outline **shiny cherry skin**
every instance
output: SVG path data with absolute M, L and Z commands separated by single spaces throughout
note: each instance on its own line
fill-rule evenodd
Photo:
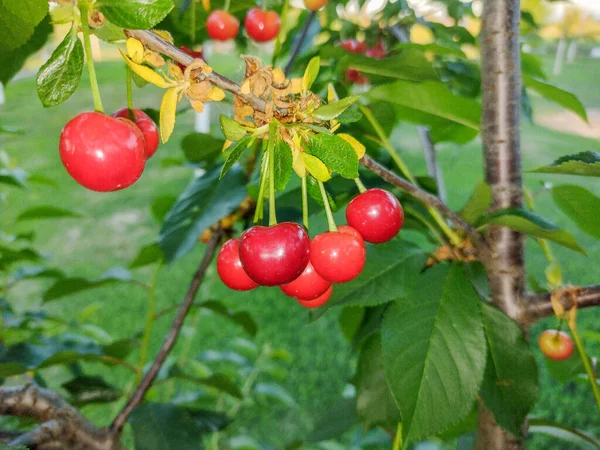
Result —
M 375 46 L 367 49 L 366 52 L 366 56 L 367 56 L 374 59 L 382 59 L 386 57 L 387 53 L 385 46 L 383 42 L 384 41 L 379 41 Z
M 156 124 L 146 113 L 138 109 L 133 110 L 135 120 L 134 121 L 143 134 L 146 147 L 147 158 L 153 157 L 158 147 L 160 139 L 158 126 Z M 130 117 L 128 108 L 123 108 L 112 114 L 112 117 L 119 117 L 129 119 Z
M 306 8 L 312 11 L 317 11 L 327 4 L 328 0 L 304 0 L 304 4 Z
M 245 18 L 245 28 L 250 38 L 257 42 L 267 42 L 273 40 L 278 35 L 280 28 L 280 16 L 274 11 L 264 11 L 259 8 L 254 8 L 249 10 Z
M 356 237 L 361 243 L 364 247 L 364 240 L 363 238 L 357 230 L 347 225 L 342 225 L 337 227 L 339 232 L 343 233 L 350 234 Z
M 307 308 L 312 309 L 317 308 L 327 303 L 331 297 L 333 290 L 333 286 L 330 286 L 322 295 L 317 298 L 313 300 L 306 300 L 296 299 L 299 304 Z
M 366 49 L 366 44 L 363 42 L 358 42 L 357 40 L 353 39 L 348 39 L 343 41 L 338 44 L 343 49 L 352 53 L 358 53 L 362 54 L 365 53 Z
M 314 300 L 322 295 L 330 288 L 331 284 L 330 282 L 322 278 L 314 269 L 310 261 L 300 276 L 291 282 L 280 286 L 280 288 L 286 295 L 296 299 L 305 300 Z
M 346 210 L 346 219 L 349 225 L 354 228 L 361 234 L 365 241 L 372 243 L 382 243 L 390 240 L 399 232 L 403 225 L 404 221 L 404 214 L 400 203 L 396 197 L 386 190 L 377 188 L 370 189 L 360 194 L 350 201 Z
M 255 289 L 259 285 L 252 280 L 245 271 L 241 263 L 239 255 L 239 239 L 229 239 L 221 248 L 217 257 L 217 271 L 220 278 L 226 286 L 233 290 L 244 291 Z
M 360 274 L 365 265 L 366 257 L 366 251 L 364 242 L 351 234 L 337 231 L 339 232 L 329 232 L 318 235 L 312 240 L 311 247 L 311 262 L 316 272 L 325 279 L 333 283 L 344 283 L 350 281 Z
M 574 346 L 572 339 L 567 333 L 554 330 L 546 330 L 539 336 L 538 345 L 542 353 L 549 359 L 558 361 L 567 359 L 573 354 Z
M 60 136 L 59 151 L 62 162 L 68 172 L 79 184 L 93 191 L 105 192 L 123 189 L 134 183 L 141 175 L 144 169 L 146 160 L 146 149 L 143 134 L 137 126 L 129 120 L 121 118 L 115 118 L 96 112 L 86 112 L 75 117 L 66 124 Z
M 203 52 L 201 51 L 196 51 L 191 49 L 186 46 L 180 46 L 179 49 L 196 59 L 202 59 L 203 57 Z M 177 64 L 182 71 L 185 71 L 186 67 L 182 64 L 178 63 Z
M 260 285 L 267 286 L 276 286 L 289 283 L 301 275 L 308 264 L 310 259 L 310 239 L 305 229 L 297 223 L 285 222 L 269 227 L 255 226 L 247 230 L 241 235 L 239 252 L 242 265 L 251 279 Z
M 207 33 L 212 39 L 220 41 L 226 41 L 235 38 L 238 34 L 240 25 L 238 19 L 234 16 L 223 10 L 215 10 L 207 17 Z

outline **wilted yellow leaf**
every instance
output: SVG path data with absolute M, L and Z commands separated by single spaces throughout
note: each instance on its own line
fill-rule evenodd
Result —
M 250 81 L 245 79 L 241 86 L 241 88 L 240 90 L 241 94 L 247 95 L 250 94 Z
M 225 141 L 222 148 L 222 152 L 224 152 L 231 146 L 233 142 L 229 140 L 225 140 Z
M 191 99 L 191 97 L 189 100 L 191 105 L 196 112 L 203 112 L 204 108 L 204 102 L 195 99 Z
M 293 78 L 295 79 L 291 79 L 291 91 L 293 94 L 297 94 L 301 92 L 302 88 L 302 79 L 300 78 Z
M 340 99 L 339 98 L 332 83 L 329 83 L 328 86 L 328 97 L 327 99 L 328 103 L 332 103 L 337 101 Z
M 361 159 L 365 154 L 366 149 L 365 146 L 352 136 L 344 133 L 339 133 L 341 134 L 337 134 L 337 136 L 343 139 L 350 144 L 353 148 L 359 159 Z
M 165 65 L 165 61 L 163 57 L 157 53 L 155 52 L 149 51 L 145 51 L 144 61 L 149 63 L 150 64 L 155 67 L 161 67 Z
M 215 87 L 213 87 L 210 92 L 209 95 L 209 99 L 213 101 L 218 101 L 216 102 L 223 100 L 225 97 L 225 93 L 222 89 Z
M 274 69 L 272 73 L 273 75 L 273 79 L 274 83 L 279 84 L 283 83 L 285 80 L 285 75 L 283 71 L 279 67 L 275 69 Z
M 134 72 L 145 80 L 156 85 L 157 86 L 163 88 L 168 88 L 174 85 L 168 82 L 158 73 L 148 67 L 135 63 L 120 50 L 121 54 L 130 68 Z
M 323 162 L 314 156 L 310 155 L 306 152 L 302 152 L 301 155 L 302 160 L 307 171 L 318 180 L 323 182 L 327 181 L 332 177 L 328 169 Z
M 202 4 L 203 8 L 205 11 L 209 11 L 211 8 L 211 1 L 209 0 L 202 0 Z
M 183 73 L 181 69 L 178 65 L 173 63 L 169 61 L 167 66 L 169 75 L 176 79 L 183 79 Z
M 154 33 L 158 35 L 172 44 L 174 43 L 174 41 L 171 34 L 168 31 L 164 30 L 153 30 Z
M 134 38 L 128 38 L 126 42 L 126 46 L 127 54 L 132 61 L 137 64 L 141 64 L 144 59 L 144 47 L 142 43 L 138 40 Z
M 161 103 L 160 112 L 160 131 L 162 142 L 166 144 L 174 129 L 176 117 L 176 112 L 178 96 L 180 88 L 174 87 L 167 90 L 164 95 Z

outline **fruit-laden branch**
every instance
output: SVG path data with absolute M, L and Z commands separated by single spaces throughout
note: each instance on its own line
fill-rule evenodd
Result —
M 0 414 L 33 419 L 40 425 L 27 432 L 15 435 L 11 432 L 3 432 L 2 434 L 8 442 L 8 446 L 24 446 L 44 450 L 68 449 L 73 450 L 126 450 L 121 444 L 118 436 L 108 429 L 99 429 L 90 422 L 76 409 L 60 398 L 56 393 L 31 384 L 23 386 L 0 388 Z
M 567 311 L 574 306 L 578 308 L 584 308 L 596 306 L 600 306 L 600 285 L 590 285 L 576 288 L 577 292 L 570 296 L 567 292 L 558 299 Z M 530 293 L 525 298 L 525 315 L 524 320 L 531 323 L 546 317 L 552 316 L 554 313 L 551 301 L 551 293 Z
M 127 403 L 114 419 L 110 427 L 115 435 L 119 434 L 131 413 L 143 400 L 147 392 L 151 387 L 159 371 L 167 357 L 172 350 L 176 342 L 179 335 L 185 319 L 191 308 L 194 302 L 195 297 L 201 285 L 207 270 L 216 252 L 222 233 L 222 229 L 218 229 L 213 232 L 210 240 L 207 244 L 204 256 L 189 286 L 183 302 L 180 307 L 166 336 L 155 358 L 147 372 Z

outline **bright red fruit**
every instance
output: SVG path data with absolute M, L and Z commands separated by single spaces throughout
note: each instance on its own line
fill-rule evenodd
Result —
M 133 110 L 135 119 L 134 122 L 142 132 L 146 147 L 147 158 L 152 157 L 156 151 L 159 144 L 159 131 L 158 127 L 152 119 L 144 112 L 138 109 Z M 129 108 L 124 108 L 112 114 L 112 117 L 129 119 Z
M 350 52 L 353 53 L 365 53 L 366 49 L 366 45 L 365 42 L 358 42 L 357 40 L 353 39 L 348 39 L 339 43 L 339 46 L 345 50 Z
M 224 284 L 233 290 L 244 291 L 251 290 L 259 286 L 248 275 L 245 271 L 241 263 L 239 255 L 239 239 L 229 239 L 221 248 L 217 257 L 217 271 Z
M 87 112 L 78 115 L 66 124 L 60 136 L 59 150 L 62 162 L 69 174 L 81 185 L 91 190 L 103 192 L 119 190 L 127 187 L 134 183 L 141 175 L 144 169 L 146 160 L 146 149 L 143 135 L 139 128 L 131 121 L 121 118 L 113 118 L 97 112 Z
M 403 225 L 404 221 L 404 214 L 400 203 L 396 197 L 386 190 L 376 188 L 370 189 L 360 194 L 350 201 L 346 210 L 346 219 L 349 225 L 354 228 L 361 234 L 365 241 L 373 243 L 382 243 L 390 240 L 399 232 Z
M 374 59 L 382 59 L 386 57 L 387 52 L 384 44 L 383 41 L 379 41 L 375 46 L 370 48 L 366 50 L 366 56 L 367 56 Z
M 296 299 L 298 303 L 307 308 L 311 309 L 319 307 L 325 304 L 331 297 L 333 290 L 333 286 L 330 286 L 324 294 L 317 298 L 313 300 L 306 300 Z
M 331 285 L 331 283 L 320 276 L 314 269 L 310 261 L 300 276 L 291 282 L 280 286 L 280 289 L 287 295 L 294 298 L 302 300 L 313 300 L 321 296 L 328 290 Z
M 242 265 L 251 279 L 260 285 L 267 286 L 274 286 L 289 283 L 302 274 L 310 259 L 310 239 L 305 229 L 296 223 L 286 222 L 269 227 L 255 226 L 247 230 L 241 235 L 239 252 Z
M 215 40 L 224 41 L 235 38 L 238 34 L 240 25 L 238 19 L 234 16 L 223 10 L 215 10 L 207 17 L 207 32 L 210 37 Z
M 342 225 L 337 227 L 339 232 L 343 233 L 350 234 L 356 237 L 361 243 L 364 247 L 364 240 L 360 233 L 355 229 L 347 225 Z
M 312 11 L 316 11 L 322 8 L 323 6 L 327 4 L 328 0 L 304 0 L 304 4 L 306 8 Z
M 366 251 L 364 243 L 358 238 L 349 233 L 341 232 L 328 232 L 317 236 L 312 240 L 311 247 L 311 262 L 316 272 L 326 280 L 336 283 L 342 283 L 347 282 L 359 275 L 363 268 L 366 260 Z
M 249 36 L 254 40 L 258 42 L 268 42 L 275 38 L 279 32 L 280 26 L 280 16 L 274 11 L 264 11 L 258 8 L 254 8 L 249 10 L 245 18 L 245 29 Z
M 567 359 L 572 355 L 574 347 L 573 341 L 567 333 L 554 330 L 545 330 L 540 336 L 538 340 L 538 345 L 542 353 L 548 358 L 554 360 L 563 360 Z

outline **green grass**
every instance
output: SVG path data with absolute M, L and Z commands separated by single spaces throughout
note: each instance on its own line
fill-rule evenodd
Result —
M 92 107 L 91 95 L 85 75 L 78 92 L 64 104 L 51 110 L 44 110 L 38 102 L 33 78 L 20 79 L 7 87 L 7 105 L 0 107 L 0 123 L 24 128 L 24 136 L 0 135 L 0 147 L 28 171 L 42 173 L 57 181 L 58 187 L 35 186 L 29 191 L 11 191 L 7 209 L 0 215 L 0 229 L 8 231 L 35 230 L 42 250 L 51 254 L 54 262 L 72 275 L 96 277 L 110 267 L 128 264 L 139 247 L 155 240 L 159 227 L 150 214 L 149 206 L 156 195 L 179 194 L 191 177 L 190 169 L 178 167 L 162 168 L 160 158 L 180 156 L 179 141 L 191 128 L 194 119 L 190 113 L 179 116 L 174 136 L 149 163 L 141 180 L 129 189 L 111 194 L 99 194 L 84 190 L 68 177 L 59 160 L 57 146 L 61 128 L 71 117 Z M 283 384 L 298 401 L 298 409 L 292 410 L 275 406 L 248 409 L 243 414 L 239 427 L 279 448 L 286 442 L 303 436 L 310 428 L 311 418 L 339 396 L 352 369 L 349 349 L 337 327 L 335 312 L 314 323 L 309 323 L 306 313 L 274 289 L 262 289 L 254 295 L 235 293 L 222 288 L 214 282 L 202 288 L 203 298 L 218 298 L 235 308 L 251 311 L 259 323 L 258 342 L 272 341 L 273 345 L 291 350 L 295 358 Z M 48 310 L 76 318 L 84 308 L 94 304 L 102 306 L 88 321 L 105 329 L 116 338 L 129 336 L 142 329 L 146 307 L 146 293 L 135 285 L 112 285 L 60 300 L 47 306 Z M 579 184 L 600 193 L 600 180 L 525 174 L 525 185 L 536 194 L 536 210 L 573 233 L 588 252 L 587 257 L 553 246 L 562 263 L 567 281 L 582 284 L 600 281 L 600 272 L 594 264 L 600 262 L 600 243 L 583 234 L 554 206 L 549 194 L 540 190 L 542 181 Z M 585 385 L 561 385 L 550 378 L 539 358 L 543 394 L 534 411 L 535 416 L 554 419 L 600 434 L 600 427 L 591 392 Z M 467 199 L 476 182 L 482 178 L 481 142 L 477 140 L 465 146 L 440 144 L 440 159 L 453 208 L 459 208 Z M 597 141 L 558 132 L 530 124 L 522 124 L 523 168 L 530 169 L 548 163 L 561 155 L 598 148 Z M 205 349 L 223 347 L 241 331 L 224 320 L 203 316 L 189 322 L 183 339 L 190 339 L 192 356 Z M 203 250 L 199 248 L 160 273 L 157 292 L 159 308 L 180 301 Z M 600 61 L 578 60 L 553 82 L 580 95 L 588 107 L 600 107 L 600 98 L 593 75 L 600 70 Z M 112 111 L 124 106 L 125 89 L 123 64 L 101 63 L 98 71 L 105 109 Z M 15 226 L 14 217 L 28 206 L 48 204 L 70 208 L 84 215 L 82 220 L 63 220 Z M 414 127 L 401 126 L 394 135 L 394 141 L 417 174 L 425 174 L 425 169 Z M 527 247 L 527 265 L 531 273 L 543 281 L 545 261 L 534 243 L 529 241 Z M 152 87 L 134 91 L 137 107 L 158 107 L 161 91 Z M 16 292 L 13 302 L 17 308 L 27 308 L 41 303 L 37 289 L 27 287 Z M 582 330 L 600 331 L 600 312 L 587 310 L 580 313 Z M 166 317 L 156 324 L 149 354 L 154 354 L 170 321 Z M 120 385 L 127 383 L 124 372 L 92 367 Z M 87 411 L 96 422 L 105 424 L 111 409 L 99 408 Z M 565 445 L 535 438 L 532 448 L 565 449 Z M 533 105 L 540 111 L 554 111 L 554 107 L 536 98 Z M 550 320 L 533 328 L 531 338 L 534 343 L 540 330 L 555 323 Z M 138 279 L 146 281 L 151 277 L 151 269 L 142 269 L 135 274 Z M 585 342 L 590 353 L 599 355 L 600 345 Z

